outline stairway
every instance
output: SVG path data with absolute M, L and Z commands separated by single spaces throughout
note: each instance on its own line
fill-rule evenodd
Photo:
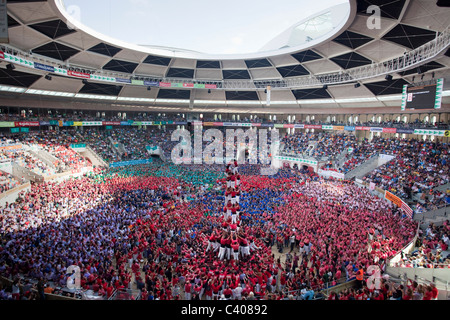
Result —
M 91 147 L 87 145 L 85 149 L 83 151 L 79 152 L 78 153 L 89 160 L 92 164 L 93 165 L 97 167 L 108 167 L 108 164 L 94 151 Z
M 345 179 L 348 180 L 354 178 L 358 178 L 360 179 L 368 173 L 372 171 L 378 167 L 379 165 L 379 155 L 377 154 L 372 157 L 361 164 L 351 171 L 345 174 Z

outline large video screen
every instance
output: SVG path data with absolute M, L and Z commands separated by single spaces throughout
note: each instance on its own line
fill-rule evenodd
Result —
M 435 83 L 423 85 L 410 85 L 405 86 L 403 91 L 402 110 L 409 109 L 439 109 L 441 106 L 442 89 L 443 83 L 442 79 L 440 79 Z

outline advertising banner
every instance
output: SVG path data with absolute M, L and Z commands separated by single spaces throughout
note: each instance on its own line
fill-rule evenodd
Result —
M 383 132 L 383 128 L 377 127 L 373 127 L 369 129 L 371 130 L 369 131 L 374 132 Z
M 445 130 L 441 130 L 423 129 L 416 129 L 415 131 L 414 129 L 414 134 L 421 135 L 428 135 L 441 136 L 445 136 Z
M 20 144 L 16 144 L 12 145 L 0 145 L 0 150 L 3 151 L 8 150 L 12 150 L 21 149 L 22 147 L 22 145 Z
M 74 71 L 68 70 L 67 73 L 67 75 L 79 78 L 88 79 L 90 79 L 90 74 Z
M 144 85 L 144 81 L 142 80 L 131 80 L 131 84 L 136 85 Z
M 332 177 L 338 179 L 343 179 L 345 178 L 345 174 L 338 172 L 329 170 L 325 170 L 319 169 L 318 172 L 319 175 L 327 178 Z
M 304 128 L 304 124 L 296 124 L 295 123 L 294 128 Z
M 159 87 L 159 82 L 153 81 L 144 81 L 144 85 L 147 86 Z
M 383 128 L 383 131 L 381 132 L 386 133 L 396 133 L 397 131 L 397 129 L 395 128 Z
M 86 144 L 72 144 L 69 146 L 73 149 L 81 149 L 86 148 Z
M 39 121 L 30 121 L 26 122 L 23 121 L 19 122 L 14 122 L 16 128 L 17 127 L 37 127 L 41 124 L 40 123 Z
M 385 191 L 385 198 L 395 204 L 399 207 L 401 207 L 402 203 L 402 200 L 398 197 L 388 191 Z
M 121 122 L 119 121 L 103 121 L 102 124 L 104 126 L 111 126 L 115 125 L 116 126 L 120 126 L 121 124 Z
M 414 129 L 407 129 L 401 128 L 397 128 L 396 131 L 396 133 L 408 134 L 412 134 L 414 133 Z
M 159 85 L 161 87 L 171 87 L 171 83 L 165 82 L 160 82 Z
M 15 123 L 13 122 L 0 122 L 0 127 L 14 127 L 15 125 Z
M 305 125 L 304 128 L 307 129 L 322 129 L 322 125 Z
M 345 126 L 344 129 L 346 131 L 355 131 L 356 129 L 356 127 L 354 126 Z
M 37 69 L 49 72 L 55 72 L 55 68 L 52 66 L 39 63 L 35 62 L 34 64 L 34 68 Z
M 135 160 L 120 162 L 110 163 L 110 167 L 115 168 L 113 167 L 118 167 L 135 165 L 152 163 L 153 160 L 151 159 L 144 159 L 140 160 Z
M 115 78 L 116 82 L 122 83 L 126 83 L 131 84 L 131 80 L 129 79 L 119 78 Z
M 100 121 L 83 121 L 82 124 L 82 126 L 102 126 L 102 122 Z

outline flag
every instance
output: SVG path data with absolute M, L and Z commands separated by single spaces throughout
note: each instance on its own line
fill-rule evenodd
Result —
M 401 210 L 405 212 L 406 215 L 410 218 L 412 218 L 413 214 L 413 211 L 406 203 L 402 202 L 401 206 Z
M 424 209 L 423 208 L 420 204 L 421 203 L 417 203 L 416 208 L 416 212 L 418 213 L 422 213 Z

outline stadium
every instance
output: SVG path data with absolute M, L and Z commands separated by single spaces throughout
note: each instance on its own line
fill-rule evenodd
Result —
M 2 0 L 0 10 L 0 300 L 160 300 L 200 302 L 224 300 L 235 303 L 283 300 L 448 300 L 450 276 L 449 222 L 450 52 L 450 3 L 440 0 L 338 0 L 303 17 L 293 1 L 282 1 L 269 14 L 272 31 L 263 31 L 263 43 L 258 50 L 207 52 L 170 42 L 136 44 L 134 40 L 119 39 L 88 26 L 80 16 L 99 13 L 93 3 L 81 6 L 82 1 L 44 0 Z M 203 29 L 184 25 L 177 28 L 182 33 L 205 32 L 214 22 L 204 13 Z M 169 28 L 148 18 L 142 26 L 149 35 Z M 175 5 L 154 13 L 175 24 Z M 119 1 L 140 9 L 154 1 Z M 210 11 L 229 12 L 212 2 Z M 197 312 L 191 304 L 180 314 Z M 251 312 L 265 314 L 259 304 Z M 249 13 L 236 7 L 235 16 Z M 211 44 L 226 40 L 208 38 Z M 258 26 L 269 24 L 257 17 Z M 234 36 L 234 44 L 246 43 Z M 123 20 L 134 18 L 123 13 Z

